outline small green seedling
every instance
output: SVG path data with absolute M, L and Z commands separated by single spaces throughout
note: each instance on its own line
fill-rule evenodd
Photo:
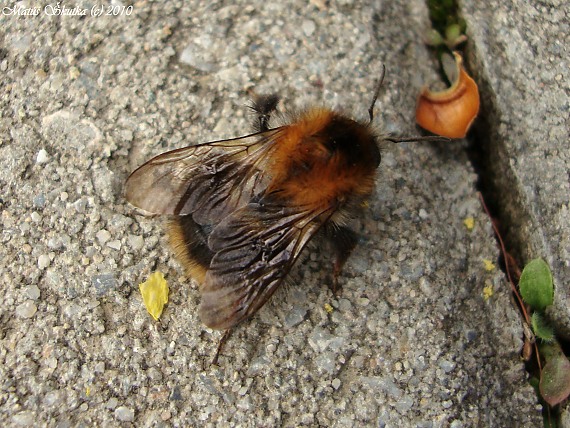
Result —
M 543 259 L 534 259 L 525 266 L 521 275 L 519 283 L 519 287 L 523 300 L 536 311 L 543 311 L 545 308 L 553 303 L 553 284 L 552 275 L 548 265 Z
M 544 365 L 541 370 L 539 383 L 534 382 L 534 386 L 538 388 L 540 395 L 549 406 L 555 406 L 570 396 L 570 362 L 562 350 L 561 346 L 556 340 L 553 329 L 545 322 L 543 314 L 545 309 L 553 303 L 554 293 L 552 274 L 547 263 L 541 259 L 533 259 L 524 268 L 519 281 L 519 287 L 522 298 L 533 310 L 531 321 L 533 332 L 541 341 L 539 348 L 540 354 L 539 358 L 544 360 Z

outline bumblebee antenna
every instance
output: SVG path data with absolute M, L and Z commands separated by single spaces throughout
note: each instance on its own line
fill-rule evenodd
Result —
M 368 110 L 370 121 L 371 124 L 373 120 L 374 108 L 375 103 L 379 95 L 380 90 L 383 84 L 383 81 L 385 76 L 386 68 L 384 64 L 382 66 L 382 72 L 378 83 L 376 86 L 371 104 Z
M 393 143 L 414 142 L 421 142 L 425 141 L 434 142 L 448 142 L 452 140 L 446 137 L 440 136 L 414 136 L 412 137 L 386 137 L 385 140 Z M 385 65 L 383 63 L 382 68 L 382 72 L 379 80 L 375 88 L 372 101 L 368 111 L 371 124 L 374 116 L 374 107 L 382 87 L 386 71 Z
M 425 141 L 434 142 L 448 142 L 452 140 L 448 137 L 438 136 L 415 136 L 411 137 L 388 137 L 384 140 L 394 143 L 413 142 L 421 142 Z

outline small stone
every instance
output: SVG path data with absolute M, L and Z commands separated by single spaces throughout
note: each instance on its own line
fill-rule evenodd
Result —
M 330 352 L 324 352 L 317 356 L 317 357 L 314 361 L 316 366 L 319 370 L 330 374 L 334 372 L 335 366 L 335 360 L 334 355 Z
M 109 399 L 105 405 L 105 407 L 112 410 L 116 408 L 118 404 L 118 399 L 114 397 L 113 397 Z
M 48 162 L 49 158 L 49 156 L 46 150 L 42 149 L 37 153 L 36 159 L 36 163 L 38 164 L 42 164 Z
M 73 80 L 77 79 L 80 75 L 81 73 L 79 69 L 77 67 L 73 66 L 69 68 L 69 75 L 72 80 Z
M 23 222 L 25 223 L 21 223 L 19 227 L 22 234 L 26 234 L 31 228 L 30 224 L 27 222 Z
M 117 419 L 121 421 L 128 422 L 132 422 L 134 419 L 134 410 L 126 407 L 124 406 L 120 406 L 115 409 L 114 414 Z
M 341 337 L 334 336 L 324 329 L 316 327 L 311 334 L 308 339 L 308 343 L 315 351 L 320 352 L 330 349 L 335 352 L 339 352 L 338 351 L 344 343 L 345 339 Z
M 57 250 L 61 248 L 62 247 L 61 238 L 60 240 L 58 236 L 54 237 L 53 237 L 48 240 L 47 243 L 48 248 L 52 249 L 53 250 Z
M 314 32 L 316 28 L 314 21 L 310 20 L 304 20 L 302 23 L 302 27 L 303 33 L 307 36 L 311 36 Z
M 46 202 L 45 195 L 41 194 L 39 194 L 33 198 L 33 205 L 38 208 L 42 208 L 44 207 Z
M 31 218 L 33 222 L 37 223 L 41 221 L 41 215 L 38 213 L 34 211 L 31 215 Z
M 117 286 L 117 280 L 112 273 L 104 273 L 106 274 L 95 275 L 92 279 L 92 283 L 96 291 L 97 295 L 101 296 L 105 294 L 109 291 L 113 289 Z
M 414 403 L 413 398 L 409 395 L 404 395 L 396 402 L 395 406 L 396 410 L 401 414 L 407 413 L 412 407 Z
M 349 312 L 352 308 L 352 304 L 350 300 L 348 299 L 342 298 L 338 300 L 338 309 L 343 312 Z
M 48 255 L 44 254 L 43 254 L 38 257 L 38 268 L 42 270 L 48 267 L 50 263 L 50 259 Z
M 181 401 L 182 399 L 180 388 L 177 384 L 176 386 L 174 386 L 171 392 L 169 399 L 173 401 Z
M 337 378 L 336 378 L 332 380 L 332 385 L 335 390 L 338 390 L 341 385 L 341 381 Z
M 84 213 L 87 205 L 87 201 L 84 199 L 77 199 L 73 204 L 73 205 L 78 213 Z
M 205 53 L 206 51 L 199 46 L 192 44 L 186 47 L 182 52 L 180 56 L 180 62 L 195 68 L 203 72 L 212 72 L 217 68 L 212 61 L 211 63 L 209 56 Z
M 24 427 L 29 426 L 33 426 L 35 421 L 35 417 L 33 413 L 29 411 L 23 411 L 18 413 L 12 417 L 12 421 L 16 426 L 20 426 Z
M 455 367 L 455 365 L 454 363 L 447 360 L 440 360 L 438 364 L 441 369 L 444 370 L 445 373 L 449 373 L 453 371 Z
M 253 359 L 249 364 L 247 372 L 248 376 L 255 376 L 260 373 L 268 367 L 270 362 L 269 358 L 265 355 Z
M 121 242 L 118 240 L 114 240 L 107 243 L 107 245 L 108 247 L 113 249 L 116 250 L 120 250 L 121 246 Z
M 30 318 L 34 316 L 37 311 L 37 306 L 31 300 L 27 300 L 21 304 L 16 307 L 16 313 L 19 317 L 24 318 Z
M 134 235 L 129 235 L 128 237 L 128 241 L 130 246 L 133 250 L 138 251 L 142 249 L 144 244 L 144 240 L 142 236 Z
M 40 296 L 40 290 L 37 285 L 33 284 L 28 287 L 26 292 L 29 298 L 33 300 L 37 300 Z
M 106 230 L 104 229 L 102 229 L 97 232 L 96 237 L 101 244 L 103 245 L 111 238 L 111 234 Z
M 46 393 L 43 399 L 43 404 L 48 407 L 51 408 L 57 407 L 61 405 L 63 400 L 62 393 L 61 391 L 57 390 L 53 390 Z
M 308 309 L 298 306 L 294 306 L 291 311 L 290 310 L 285 319 L 285 327 L 291 328 L 301 323 L 305 318 Z
M 81 312 L 82 308 L 78 305 L 72 302 L 70 302 L 62 306 L 62 311 L 63 315 L 67 318 L 72 319 Z

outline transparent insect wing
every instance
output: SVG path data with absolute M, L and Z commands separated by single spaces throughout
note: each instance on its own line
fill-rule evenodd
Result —
M 270 297 L 285 278 L 307 242 L 313 237 L 325 220 L 326 211 L 317 212 L 290 207 L 280 201 L 270 201 L 263 199 L 258 202 L 253 202 L 233 213 L 216 227 L 209 236 L 208 245 L 215 254 L 212 260 L 201 289 L 202 299 L 200 310 L 200 316 L 205 325 L 218 329 L 227 329 L 254 314 Z
M 267 162 L 269 158 L 268 154 L 278 142 L 281 132 L 278 128 L 272 130 L 239 138 L 192 146 L 167 152 L 152 159 L 133 172 L 128 179 L 126 185 L 126 198 L 132 204 L 144 210 L 154 214 L 187 215 L 191 213 L 198 224 L 215 223 L 248 202 L 254 195 L 262 191 L 270 178 Z

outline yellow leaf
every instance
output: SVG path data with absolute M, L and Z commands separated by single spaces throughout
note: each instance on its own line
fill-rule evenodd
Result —
M 168 301 L 168 296 L 169 290 L 167 282 L 162 273 L 157 271 L 151 274 L 145 282 L 139 284 L 139 286 L 145 306 L 150 315 L 157 321 L 162 313 L 164 306 Z
M 485 259 L 483 261 L 485 268 L 485 270 L 489 272 L 494 270 L 495 269 L 495 265 L 491 260 Z
M 493 285 L 490 281 L 486 281 L 485 286 L 483 289 L 483 297 L 486 302 L 490 297 L 492 297 L 494 293 Z
M 330 314 L 331 313 L 332 313 L 334 309 L 330 304 L 326 303 L 324 306 L 325 311 Z
M 472 217 L 466 217 L 463 222 L 465 226 L 469 231 L 473 230 L 475 223 L 475 219 Z

